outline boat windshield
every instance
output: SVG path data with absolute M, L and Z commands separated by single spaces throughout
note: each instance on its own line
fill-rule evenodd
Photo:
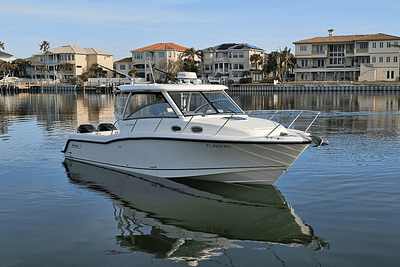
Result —
M 152 118 L 153 117 L 177 117 L 177 116 L 167 101 L 166 101 L 161 93 L 155 94 L 157 93 L 139 93 L 133 94 L 129 97 L 128 103 L 126 107 L 124 115 L 124 119 Z
M 213 91 L 211 92 L 169 92 L 171 97 L 184 115 L 205 115 L 223 113 L 228 113 L 243 114 L 243 112 L 232 100 L 224 91 Z

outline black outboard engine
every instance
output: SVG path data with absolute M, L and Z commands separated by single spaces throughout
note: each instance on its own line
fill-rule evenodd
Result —
M 78 133 L 91 133 L 97 131 L 95 127 L 91 124 L 83 124 L 79 126 L 77 130 Z
M 115 125 L 110 123 L 102 123 L 98 125 L 97 130 L 100 131 L 116 131 L 117 129 Z

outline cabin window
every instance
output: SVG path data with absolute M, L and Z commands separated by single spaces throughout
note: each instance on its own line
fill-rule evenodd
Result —
M 177 117 L 177 116 L 167 101 L 166 101 L 161 93 L 141 93 L 137 94 L 132 94 L 129 99 L 124 115 L 124 119 L 152 118 L 153 117 Z

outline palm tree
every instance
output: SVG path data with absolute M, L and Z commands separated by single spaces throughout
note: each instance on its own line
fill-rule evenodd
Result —
M 283 50 L 271 52 L 268 57 L 268 63 L 263 66 L 263 72 L 265 73 L 269 73 L 273 72 L 276 79 L 280 81 L 281 82 L 283 81 L 289 69 L 293 68 L 295 64 L 295 60 L 294 56 L 286 46 L 284 50 Z
M 45 52 L 49 50 L 50 49 L 50 45 L 47 41 L 43 41 L 42 44 L 38 45 L 40 46 L 40 50 L 44 50 L 42 51 Z
M 17 65 L 18 71 L 18 75 L 21 76 L 27 76 L 27 72 L 26 68 L 29 66 L 31 66 L 31 62 L 27 60 L 21 59 L 17 59 L 13 62 Z
M 105 77 L 104 71 L 103 70 L 97 63 L 93 63 L 89 68 L 88 70 L 84 72 L 80 75 L 80 79 L 85 82 L 88 81 L 88 78 L 96 78 L 101 77 L 99 78 Z
M 259 54 L 252 54 L 250 57 L 250 62 L 255 64 L 256 68 L 257 69 L 258 69 L 258 65 L 259 63 L 262 64 L 263 60 L 262 56 Z
M 0 41 L 0 49 L 5 50 L 4 43 Z
M 197 51 L 193 48 L 189 48 L 191 49 L 186 49 L 182 54 L 183 59 L 184 57 L 183 64 L 183 70 L 188 71 L 199 73 L 199 66 L 200 60 L 202 57 L 202 53 L 199 51 Z
M 36 66 L 36 71 L 41 72 L 44 76 L 45 78 L 45 73 L 48 72 L 49 72 L 49 68 L 46 66 Z
M 282 80 L 284 79 L 286 74 L 287 74 L 288 70 L 293 68 L 295 64 L 295 59 L 294 55 L 289 51 L 292 49 L 285 47 L 286 48 L 282 51 L 280 51 L 280 57 L 281 71 L 280 75 Z
M 60 63 L 57 65 L 57 69 L 61 72 L 62 76 L 62 79 L 60 80 L 64 81 L 65 76 L 65 72 L 68 71 L 72 71 L 74 65 L 70 63 L 66 62 L 67 63 Z

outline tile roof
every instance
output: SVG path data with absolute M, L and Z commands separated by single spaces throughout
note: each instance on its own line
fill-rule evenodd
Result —
M 59 54 L 88 54 L 107 55 L 111 56 L 114 54 L 109 53 L 93 48 L 84 48 L 73 45 L 65 45 L 67 46 L 63 46 L 52 49 L 49 49 L 49 50 L 45 52 L 41 52 L 34 55 L 42 55 L 46 53 Z
M 293 44 L 297 44 L 316 43 L 331 43 L 348 42 L 363 41 L 384 40 L 399 40 L 400 38 L 400 37 L 390 35 L 386 34 L 378 33 L 377 34 L 357 35 L 334 36 L 320 37 L 316 37 L 293 42 Z
M 203 49 L 202 51 L 207 51 L 205 50 L 212 51 L 226 51 L 235 49 L 242 50 L 250 50 L 254 49 L 256 50 L 260 50 L 264 51 L 264 50 L 255 46 L 247 44 L 248 43 L 239 43 L 241 44 L 235 43 L 224 43 L 216 46 Z
M 132 57 L 128 57 L 115 61 L 113 62 L 115 63 L 121 63 L 128 62 L 132 63 Z
M 140 48 L 133 50 L 130 51 L 133 52 L 148 51 L 157 50 L 173 50 L 184 51 L 190 48 L 185 47 L 172 43 L 158 43 L 156 44 L 155 44 Z

